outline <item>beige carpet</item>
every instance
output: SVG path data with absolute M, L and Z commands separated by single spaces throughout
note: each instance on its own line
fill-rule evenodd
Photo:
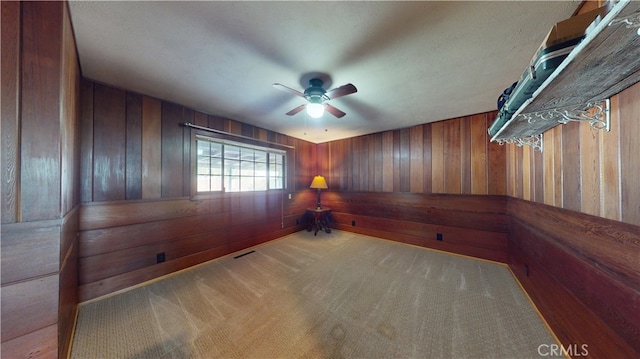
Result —
M 538 346 L 556 344 L 552 336 L 506 266 L 443 253 L 342 231 L 314 234 L 304 231 L 252 248 L 255 252 L 236 259 L 231 256 L 224 257 L 145 286 L 80 306 L 71 358 L 447 358 L 539 358 Z

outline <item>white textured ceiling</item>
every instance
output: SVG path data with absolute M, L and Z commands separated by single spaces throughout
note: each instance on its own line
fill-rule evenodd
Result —
M 498 95 L 519 77 L 550 28 L 556 22 L 571 16 L 581 1 L 428 2 L 364 1 L 307 2 L 237 1 L 189 1 L 69 2 L 83 76 L 97 81 L 177 103 L 210 114 L 228 118 L 316 143 L 361 135 L 494 110 Z M 315 71 L 331 75 L 332 88 L 351 82 L 359 89 L 356 93 L 329 102 L 348 114 L 340 119 L 325 113 L 322 119 L 311 119 L 304 111 L 292 117 L 284 114 L 306 100 L 273 88 L 271 84 L 277 82 L 303 91 L 302 76 Z

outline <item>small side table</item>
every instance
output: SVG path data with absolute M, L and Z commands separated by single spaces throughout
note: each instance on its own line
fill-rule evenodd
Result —
M 309 221 L 307 225 L 307 231 L 310 231 L 314 230 L 314 235 L 317 235 L 317 232 L 322 230 L 327 233 L 331 233 L 331 230 L 328 226 L 330 220 L 331 214 L 331 209 L 324 207 L 322 208 L 307 208 L 306 211 L 309 215 Z

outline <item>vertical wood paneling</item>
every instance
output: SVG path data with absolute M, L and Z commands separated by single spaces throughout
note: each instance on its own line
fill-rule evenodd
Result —
M 488 150 L 488 167 L 487 180 L 488 194 L 495 195 L 503 195 L 507 194 L 507 157 L 506 146 L 501 146 L 494 143 L 490 143 L 487 148 Z
M 193 123 L 199 126 L 205 127 L 209 127 L 208 121 L 208 117 L 206 114 L 196 111 L 195 111 L 193 119 Z
M 344 141 L 335 141 L 330 143 L 329 142 L 330 162 L 330 167 L 332 182 L 333 183 L 332 188 L 338 190 L 344 189 L 345 183 L 344 156 Z
M 411 144 L 411 133 L 409 128 L 399 130 L 399 148 L 400 152 L 399 157 L 400 165 L 399 172 L 400 178 L 399 186 L 400 184 L 399 191 L 402 192 L 410 192 L 411 188 L 410 180 L 411 166 L 411 152 L 410 148 Z
M 620 172 L 621 168 L 620 163 L 620 128 L 619 95 L 611 97 L 610 108 L 610 132 L 599 136 L 600 142 L 600 164 L 602 176 L 601 187 L 601 208 L 600 212 L 603 217 L 614 220 L 621 221 L 621 195 Z
M 534 200 L 539 203 L 544 203 L 545 200 L 544 195 L 544 163 L 543 152 L 537 151 L 533 151 L 534 159 L 533 165 L 535 170 L 533 178 L 534 184 L 534 189 L 533 187 L 534 195 Z
M 125 194 L 126 138 L 125 92 L 105 85 L 94 84 L 94 147 L 93 170 L 93 197 L 95 201 L 116 200 L 125 200 Z
M 369 147 L 369 141 L 371 136 L 361 136 L 356 138 L 357 145 L 359 149 L 360 156 L 359 157 L 360 166 L 359 170 L 360 176 L 358 183 L 360 190 L 365 191 L 369 191 L 370 183 L 373 179 L 371 176 L 370 169 L 374 164 L 370 162 Z
M 581 180 L 581 212 L 598 216 L 600 213 L 600 180 L 601 176 L 599 156 L 600 152 L 599 143 L 600 130 L 592 129 L 590 125 L 586 123 L 581 123 L 579 127 L 580 145 L 581 149 L 580 156 Z
M 432 141 L 431 124 L 426 124 L 422 126 L 423 128 L 423 168 L 424 168 L 423 173 L 423 193 L 432 193 Z
M 542 171 L 543 173 L 544 203 L 548 205 L 554 205 L 555 191 L 555 175 L 554 154 L 555 150 L 554 145 L 554 130 L 546 131 L 543 136 L 543 167 Z
M 396 192 L 400 191 L 401 186 L 400 182 L 401 182 L 400 166 L 401 158 L 400 130 L 394 130 L 393 133 L 393 176 L 394 174 L 393 181 L 393 191 Z
M 507 195 L 514 197 L 516 197 L 516 179 L 518 175 L 518 170 L 516 166 L 516 148 L 517 147 L 513 146 L 506 147 L 507 151 L 507 170 L 511 175 L 507 184 Z
M 94 111 L 93 102 L 94 82 L 82 79 L 81 82 L 80 94 L 81 108 L 81 136 L 80 147 L 81 151 L 80 162 L 80 196 L 82 202 L 93 202 L 93 135 L 94 131 L 93 116 Z
M 563 156 L 563 135 L 562 137 L 563 130 L 563 126 L 558 126 L 553 129 L 554 134 L 553 141 L 553 147 L 555 150 L 553 154 L 554 159 L 553 160 L 554 169 L 553 171 L 555 175 L 554 180 L 554 206 L 561 207 L 563 206 L 564 195 L 563 194 L 563 182 L 564 178 L 563 173 L 563 161 L 565 160 Z
M 424 153 L 423 144 L 424 141 L 423 136 L 423 126 L 415 126 L 410 128 L 410 181 L 410 192 L 422 193 L 424 186 L 423 180 L 424 176 L 423 170 L 424 168 L 423 157 Z
M 191 180 L 193 176 L 191 169 L 191 160 L 192 156 L 191 145 L 192 141 L 191 134 L 191 130 L 181 126 L 182 130 L 182 142 L 183 146 L 182 153 L 183 158 L 182 161 L 183 166 L 182 171 L 183 180 L 182 181 L 183 188 L 182 189 L 182 196 L 190 196 L 191 192 Z M 183 117 L 182 122 L 194 123 L 194 111 L 190 109 L 185 108 Z M 195 189 L 195 182 L 194 187 Z
M 19 169 L 19 147 L 18 140 L 19 136 L 20 64 L 20 2 L 13 2 L 1 1 L 1 17 L 0 30 L 2 49 L 0 53 L 1 59 L 1 88 L 0 92 L 1 98 L 1 133 L 2 137 L 0 141 L 2 145 L 1 151 L 2 183 L 0 188 L 2 195 L 0 216 L 2 223 L 13 223 L 18 221 Z
M 621 194 L 622 198 L 621 209 L 621 218 L 623 222 L 640 225 L 640 162 L 639 158 L 640 152 L 640 84 L 636 84 L 619 95 L 620 117 L 620 166 L 622 175 L 621 178 Z
M 445 166 L 444 153 L 444 122 L 435 122 L 431 124 L 432 154 L 432 187 L 433 193 L 445 193 L 444 180 L 445 180 L 444 173 Z
M 21 220 L 26 221 L 60 218 L 60 104 L 61 57 L 62 15 L 63 7 L 59 4 L 40 2 L 22 3 L 22 46 L 21 89 L 21 124 L 20 197 L 21 203 L 29 205 L 21 206 L 22 215 Z
M 531 147 L 527 146 L 522 146 L 520 150 L 522 156 L 521 167 L 523 184 L 522 182 L 522 198 L 526 200 L 531 200 L 531 165 Z
M 394 147 L 393 142 L 394 136 L 392 131 L 387 131 L 382 133 L 382 171 L 383 175 L 382 182 L 382 191 L 387 192 L 393 192 L 394 176 Z
M 471 145 L 470 149 L 471 153 L 471 159 L 470 163 L 471 171 L 471 194 L 488 194 L 487 184 L 488 180 L 487 171 L 488 158 L 487 137 L 487 127 L 486 114 L 472 115 L 470 142 L 471 140 Z
M 162 198 L 168 198 L 179 197 L 183 195 L 183 129 L 180 125 L 183 121 L 183 107 L 172 103 L 162 102 L 162 109 L 161 161 L 162 165 L 161 170 L 162 174 L 161 187 Z M 239 125 L 238 130 L 242 130 Z
M 360 148 L 358 144 L 357 138 L 352 138 L 347 140 L 347 144 L 346 147 L 348 150 L 347 158 L 349 159 L 350 167 L 350 181 L 348 186 L 349 190 L 358 191 L 360 190 L 360 159 L 361 154 L 360 152 Z
M 329 146 L 327 143 L 323 143 L 316 146 L 316 153 L 317 157 L 316 164 L 316 169 L 314 172 L 324 176 L 330 188 L 331 188 L 333 182 L 334 182 L 331 171 L 329 169 L 329 163 L 330 157 L 329 150 Z
M 524 186 L 523 173 L 523 148 L 516 146 L 514 149 L 515 158 L 514 162 L 514 166 L 516 173 L 514 192 L 514 197 L 519 198 L 523 198 L 523 190 Z
M 378 192 L 382 190 L 382 156 L 381 152 L 382 138 L 380 134 L 373 134 L 369 136 L 368 148 L 369 166 L 369 186 L 368 191 L 373 191 Z
M 147 96 L 143 96 L 142 101 L 142 199 L 157 199 L 161 197 L 161 132 L 162 127 L 161 122 L 161 101 Z
M 80 136 L 79 103 L 79 86 L 80 72 L 73 33 L 67 9 L 64 5 L 63 10 L 62 57 L 60 94 L 61 110 L 60 114 L 61 132 L 60 142 L 61 146 L 61 215 L 63 216 L 73 209 L 79 202 L 79 162 L 80 154 L 79 150 Z
M 570 210 L 581 211 L 581 181 L 580 158 L 580 150 L 579 123 L 573 122 L 563 126 L 562 136 L 563 174 L 563 207 Z
M 77 210 L 80 199 L 80 147 L 79 92 L 80 74 L 67 6 L 65 2 L 2 2 L 2 132 L 3 202 L 1 235 L 2 252 L 2 357 L 66 357 L 71 337 L 71 327 L 77 306 L 77 269 L 68 263 L 76 262 L 71 253 L 77 242 L 78 221 Z
M 471 165 L 472 161 L 471 156 L 471 116 L 460 118 L 460 183 L 461 187 L 460 190 L 462 194 L 471 194 L 472 182 Z
M 445 193 L 458 194 L 461 192 L 461 175 L 460 129 L 461 119 L 456 119 L 452 120 L 444 121 L 444 161 L 445 165 L 444 170 L 444 189 Z
M 142 103 L 142 99 L 141 95 L 127 93 L 126 98 L 126 174 L 125 172 L 126 191 L 125 195 L 126 199 L 141 199 L 142 197 Z

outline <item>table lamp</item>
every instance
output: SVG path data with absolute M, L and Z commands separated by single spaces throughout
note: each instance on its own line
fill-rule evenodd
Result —
M 328 187 L 326 181 L 324 177 L 319 175 L 314 177 L 312 182 L 310 186 L 311 189 L 317 189 L 318 194 L 317 201 L 317 209 L 321 209 L 321 201 L 320 196 L 322 188 L 323 189 L 328 189 Z

